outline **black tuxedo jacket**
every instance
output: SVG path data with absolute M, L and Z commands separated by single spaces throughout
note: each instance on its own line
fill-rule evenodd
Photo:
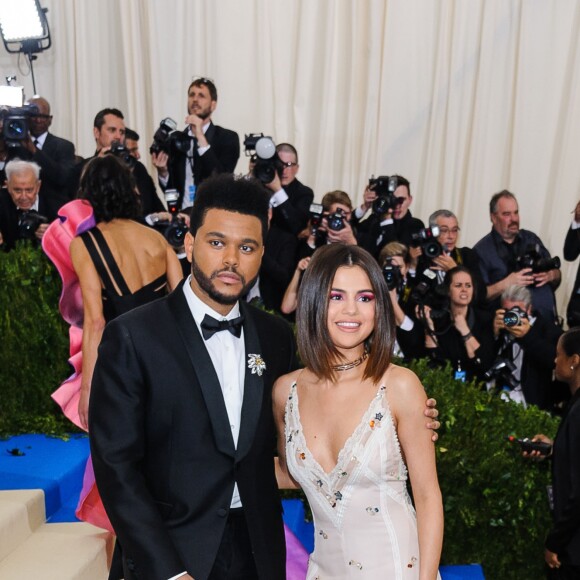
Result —
M 7 189 L 3 188 L 0 191 L 0 228 L 6 249 L 13 249 L 18 238 L 18 227 L 19 217 L 18 212 Z M 57 200 L 44 197 L 39 193 L 38 199 L 39 203 L 38 213 L 47 218 L 49 222 L 53 221 L 57 216 L 57 212 L 60 206 Z
M 296 253 L 298 241 L 295 236 L 272 225 L 269 230 L 265 243 L 265 250 L 259 275 L 259 285 L 261 297 L 266 308 L 279 311 L 282 299 L 296 268 Z
M 580 266 L 577 271 L 573 289 L 567 309 L 567 317 L 569 327 L 578 326 L 580 323 Z M 570 227 L 565 238 L 564 249 L 564 258 L 568 261 L 574 261 L 580 254 L 580 229 L 573 229 Z
M 366 249 L 377 259 L 383 247 L 390 242 L 397 241 L 404 244 L 408 247 L 411 247 L 412 235 L 424 228 L 424 224 L 420 219 L 413 217 L 409 210 L 401 220 L 394 220 L 391 224 L 381 227 L 380 222 L 380 218 L 377 214 L 373 213 L 366 219 L 360 222 L 353 220 L 353 225 L 358 226 L 359 238 L 359 244 Z
M 37 149 L 32 156 L 32 160 L 38 163 L 41 168 L 41 173 L 40 177 L 42 181 L 40 192 L 41 196 L 48 198 L 54 199 L 60 206 L 69 201 L 68 191 L 67 186 L 69 175 L 75 164 L 75 148 L 72 142 L 48 133 L 42 149 Z
M 261 354 L 267 367 L 261 376 L 246 371 L 239 441 L 235 449 L 221 388 L 203 340 L 197 329 L 180 285 L 173 294 L 119 317 L 107 325 L 101 343 L 91 391 L 90 436 L 91 450 L 98 489 L 122 548 L 125 579 L 157 580 L 168 578 L 186 570 L 197 580 L 208 579 L 224 531 L 235 481 L 239 489 L 260 580 L 285 579 L 285 545 L 280 502 L 274 473 L 275 427 L 272 413 L 271 386 L 277 378 L 295 368 L 295 345 L 291 330 L 283 320 L 241 303 L 246 354 Z
M 238 134 L 233 131 L 210 123 L 205 135 L 211 147 L 200 157 L 196 146 L 194 146 L 193 171 L 195 185 L 199 186 L 202 182 L 213 174 L 226 173 L 233 173 L 240 155 L 240 144 Z M 170 154 L 168 166 L 169 174 L 168 183 L 164 186 L 160 183 L 163 190 L 170 189 L 177 189 L 179 193 L 179 207 L 181 207 L 184 193 L 186 165 L 189 161 L 185 153 L 175 151 Z M 187 128 L 183 133 L 188 135 Z
M 294 179 L 291 183 L 283 188 L 289 199 L 275 208 L 273 208 L 272 225 L 296 235 L 306 227 L 310 213 L 310 206 L 313 202 L 314 196 L 313 190 L 301 183 L 298 179 Z
M 554 498 L 554 525 L 546 540 L 546 547 L 557 554 L 562 562 L 574 566 L 580 566 L 580 390 L 577 390 L 570 401 L 566 414 L 563 418 L 554 441 L 552 469 L 553 494 Z

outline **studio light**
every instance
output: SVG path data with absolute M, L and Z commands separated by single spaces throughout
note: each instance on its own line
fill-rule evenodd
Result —
M 51 45 L 50 32 L 46 15 L 47 9 L 43 9 L 40 5 L 39 0 L 0 0 L 0 33 L 6 50 L 10 53 L 22 53 L 27 56 L 30 63 L 34 94 L 36 90 L 32 63 L 37 57 L 32 55 L 48 49 Z

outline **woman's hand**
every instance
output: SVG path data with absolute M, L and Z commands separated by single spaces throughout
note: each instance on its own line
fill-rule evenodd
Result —
M 90 391 L 87 389 L 81 388 L 80 393 L 80 397 L 78 409 L 79 417 L 80 422 L 83 429 L 88 432 L 88 412 Z
M 561 564 L 556 553 L 549 551 L 551 550 L 545 549 L 545 561 L 549 568 L 555 569 L 560 568 Z

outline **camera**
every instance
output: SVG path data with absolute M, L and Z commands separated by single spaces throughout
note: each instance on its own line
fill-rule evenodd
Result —
M 518 382 L 513 373 L 516 369 L 515 364 L 506 358 L 499 357 L 494 362 L 489 370 L 484 373 L 484 377 L 485 381 L 490 381 L 494 380 L 496 387 L 500 390 L 507 388 L 511 391 L 518 386 Z
M 439 226 L 433 226 L 430 228 L 424 228 L 411 235 L 411 240 L 410 245 L 414 247 L 421 247 L 424 255 L 429 258 L 435 258 L 442 254 L 443 250 L 442 246 L 436 239 L 439 235 Z
M 34 210 L 30 210 L 22 212 L 19 218 L 17 232 L 17 239 L 24 240 L 34 240 L 36 231 L 40 225 L 48 223 L 49 219 Z
M 163 119 L 160 124 L 153 137 L 153 142 L 149 149 L 150 154 L 157 154 L 163 152 L 170 154 L 176 151 L 183 153 L 188 153 L 192 138 L 186 133 L 177 130 L 177 124 L 173 119 L 168 117 Z
M 282 169 L 281 163 L 276 151 L 276 147 L 271 137 L 262 135 L 264 133 L 253 133 L 245 136 L 244 143 L 245 154 L 252 157 L 254 164 L 252 172 L 255 177 L 264 184 L 270 183 L 275 179 L 276 174 L 281 175 Z
M 328 225 L 328 229 L 335 231 L 341 231 L 345 226 L 345 217 L 343 212 L 341 209 L 337 209 L 334 213 L 327 216 L 326 219 Z
M 185 235 L 189 231 L 184 219 L 178 216 L 179 192 L 175 189 L 166 189 L 164 195 L 171 217 L 171 221 L 163 220 L 158 220 L 153 223 L 154 227 L 162 233 L 169 244 L 175 249 L 183 248 Z
M 39 113 L 37 105 L 25 105 L 21 107 L 4 107 L 0 108 L 0 118 L 2 121 L 2 136 L 7 147 L 17 147 L 21 145 L 23 140 L 27 138 L 29 134 L 29 117 Z
M 124 144 L 117 140 L 111 141 L 110 149 L 108 153 L 113 155 L 120 159 L 124 163 L 128 166 L 130 170 L 133 170 L 137 163 L 137 159 L 131 155 L 129 151 Z
M 437 283 L 437 274 L 428 268 L 421 275 L 417 283 L 413 288 L 410 295 L 412 300 L 417 303 L 420 307 L 429 306 L 431 310 L 431 320 L 443 319 L 449 315 L 449 300 L 445 286 Z
M 561 265 L 561 261 L 559 257 L 550 258 L 542 257 L 539 251 L 539 244 L 529 245 L 526 249 L 523 255 L 517 257 L 516 261 L 518 270 L 525 268 L 532 268 L 532 274 L 546 272 L 553 269 L 560 269 Z
M 520 326 L 522 323 L 522 319 L 528 318 L 527 314 L 524 310 L 517 306 L 514 306 L 513 308 L 505 311 L 503 318 L 504 325 L 507 327 L 511 327 Z
M 401 289 L 403 282 L 403 278 L 400 266 L 392 261 L 392 257 L 388 257 L 385 264 L 382 269 L 383 275 L 387 285 L 388 290 L 390 291 L 394 289 L 398 291 Z
M 376 178 L 373 175 L 369 180 L 368 184 L 369 188 L 375 192 L 378 197 L 373 203 L 372 209 L 373 213 L 380 215 L 385 213 L 388 209 L 392 209 L 401 204 L 403 199 L 395 196 L 394 193 L 399 185 L 399 180 L 398 176 L 380 176 Z

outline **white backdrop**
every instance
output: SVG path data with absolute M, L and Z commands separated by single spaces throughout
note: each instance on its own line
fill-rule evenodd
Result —
M 276 140 L 293 142 L 300 152 L 300 179 L 314 189 L 317 200 L 330 189 L 344 189 L 358 202 L 369 176 L 399 172 L 412 182 L 413 213 L 425 220 L 435 209 L 446 208 L 457 212 L 462 228 L 461 244 L 472 245 L 489 230 L 488 201 L 493 193 L 507 187 L 520 199 L 521 226 L 537 232 L 554 255 L 560 255 L 574 205 L 580 196 L 580 3 L 575 0 L 290 0 L 40 0 L 48 11 L 54 46 L 35 61 L 36 89 L 52 103 L 54 133 L 72 140 L 83 157 L 93 153 L 92 120 L 99 109 L 113 105 L 124 111 L 127 125 L 140 132 L 144 153 L 161 118 L 171 116 L 181 124 L 186 113 L 186 91 L 192 76 L 211 76 L 218 86 L 219 102 L 213 121 L 240 133 L 263 132 Z M 33 87 L 23 59 L 0 50 L 0 75 L 16 74 L 30 97 Z M 571 290 L 577 265 L 566 264 L 558 299 L 561 310 Z M 242 156 L 237 171 L 246 171 L 246 159 Z

